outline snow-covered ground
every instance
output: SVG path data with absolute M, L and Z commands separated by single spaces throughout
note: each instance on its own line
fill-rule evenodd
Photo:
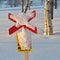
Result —
M 59 7 L 56 11 L 54 8 L 54 19 L 52 20 L 53 26 L 53 32 L 54 34 L 50 36 L 45 36 L 43 35 L 44 27 L 44 17 L 43 13 L 44 15 L 43 11 L 44 12 L 43 8 L 38 7 L 40 8 L 36 9 L 35 9 L 37 13 L 36 19 L 35 17 L 34 20 L 30 22 L 30 23 L 38 28 L 39 33 L 37 35 L 33 33 L 32 34 L 32 50 L 34 50 L 30 53 L 29 54 L 29 60 L 60 60 L 60 26 L 59 28 L 60 24 L 60 9 Z M 6 11 L 2 10 L 4 11 L 0 10 L 0 60 L 23 60 L 23 53 L 20 52 L 19 54 L 16 50 L 16 41 L 15 37 L 16 39 L 15 34 L 17 33 L 12 34 L 14 35 L 9 35 L 8 33 L 8 29 L 15 24 L 9 20 L 8 17 L 8 13 L 10 12 L 14 14 L 17 13 L 21 12 L 20 11 L 19 9 L 15 10 L 17 9 L 14 10 L 15 9 L 10 10 L 6 10 L 8 11 L 4 10 Z M 32 8 L 31 10 L 33 10 Z

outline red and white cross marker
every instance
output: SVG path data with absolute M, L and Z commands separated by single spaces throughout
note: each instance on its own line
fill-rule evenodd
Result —
M 8 19 L 15 23 L 15 25 L 14 25 L 11 28 L 9 28 L 9 35 L 13 34 L 15 32 L 18 30 L 23 27 L 33 32 L 32 32 L 37 34 L 37 27 L 33 28 L 32 27 L 26 24 L 25 24 L 25 22 L 27 23 L 30 22 L 36 16 L 36 11 L 35 10 L 33 11 L 28 15 L 28 17 L 24 18 L 24 17 L 27 16 L 26 13 L 25 16 L 23 17 L 22 16 L 18 16 L 19 14 L 15 16 L 12 14 L 11 13 L 8 13 Z M 20 17 L 22 17 L 23 19 L 20 19 Z M 16 26 L 17 23 L 18 27 Z M 25 21 L 27 19 L 27 21 Z M 19 22 L 18 20 L 20 20 Z M 25 20 L 24 19 L 25 19 Z

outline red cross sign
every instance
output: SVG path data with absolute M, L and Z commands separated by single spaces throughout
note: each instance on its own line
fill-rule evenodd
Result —
M 37 27 L 34 28 L 34 29 L 24 24 L 23 25 L 19 25 L 19 27 L 18 27 L 15 25 L 14 25 L 10 28 L 9 29 L 9 35 L 13 34 L 15 32 L 21 28 L 23 27 L 31 31 L 32 32 L 37 34 Z M 8 19 L 15 23 L 17 23 L 15 22 L 19 19 L 15 19 L 13 15 L 14 14 L 8 13 Z M 26 22 L 30 22 L 36 15 L 36 11 L 34 9 L 31 13 L 31 15 L 34 14 L 32 15 L 34 16 L 29 16 L 28 21 Z M 24 17 L 23 16 L 23 18 L 24 18 Z

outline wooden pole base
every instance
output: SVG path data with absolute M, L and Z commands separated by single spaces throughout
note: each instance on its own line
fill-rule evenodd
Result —
M 28 60 L 28 52 L 24 52 L 24 60 Z

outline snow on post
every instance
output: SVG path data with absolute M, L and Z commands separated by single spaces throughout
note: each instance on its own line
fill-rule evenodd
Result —
M 18 32 L 17 35 L 19 42 L 19 46 L 20 44 L 21 51 L 26 50 L 26 51 L 30 51 L 32 47 L 31 44 L 32 43 L 31 40 L 31 31 L 30 31 L 24 27 L 23 27 L 21 32 Z M 22 25 L 30 27 L 33 29 L 35 28 L 31 26 L 28 22 L 28 17 L 25 13 L 21 13 L 18 15 L 19 19 L 17 17 L 18 20 L 16 22 L 16 26 L 19 27 L 19 25 Z

